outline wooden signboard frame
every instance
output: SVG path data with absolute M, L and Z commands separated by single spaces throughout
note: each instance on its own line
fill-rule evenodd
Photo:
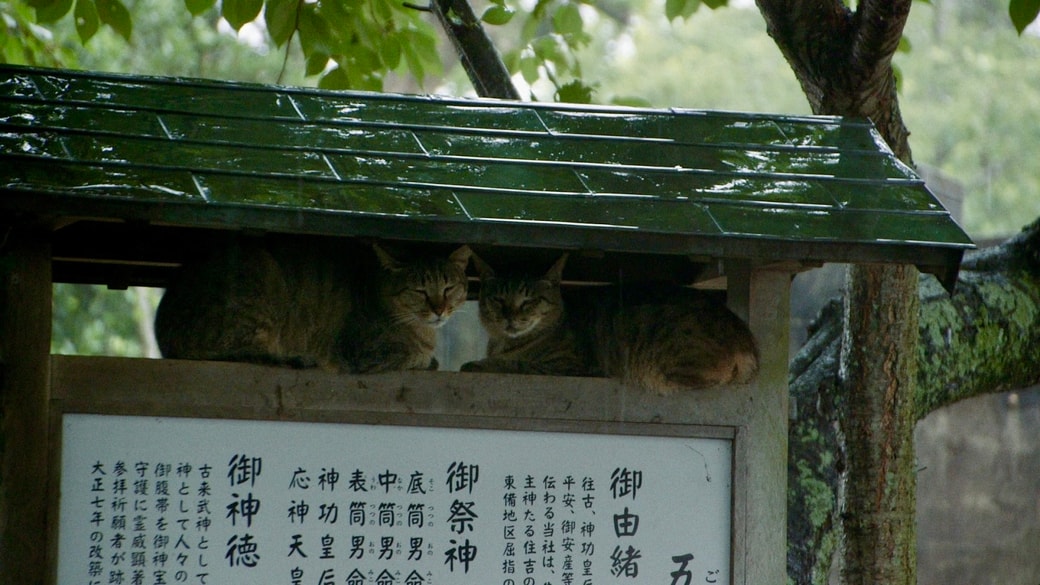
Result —
M 730 509 L 729 582 L 746 584 L 746 535 L 748 432 L 742 426 L 687 424 L 709 402 L 736 402 L 738 393 L 721 389 L 693 401 L 679 397 L 657 399 L 633 393 L 618 384 L 600 379 L 445 373 L 408 373 L 358 377 L 339 376 L 321 372 L 224 363 L 55 356 L 52 360 L 51 476 L 61 477 L 62 418 L 69 414 L 109 414 L 150 417 L 181 417 L 225 420 L 280 421 L 526 431 L 530 432 L 595 434 L 602 439 L 613 437 L 677 437 L 697 439 L 722 439 L 731 443 Z M 51 522 L 50 566 L 57 568 L 59 559 L 57 522 Z M 50 510 L 60 509 L 60 485 L 52 489 Z M 482 582 L 494 582 L 499 575 L 482 576 Z M 675 503 L 696 506 L 696 501 Z
M 759 376 L 749 385 L 660 397 L 634 392 L 610 380 L 586 378 L 550 378 L 434 372 L 409 372 L 371 376 L 337 376 L 315 371 L 282 370 L 243 364 L 50 356 L 51 257 L 48 230 L 26 228 L 9 234 L 4 306 L 0 308 L 0 354 L 3 360 L 4 452 L 0 557 L 0 583 L 41 585 L 56 582 L 55 548 L 60 488 L 56 431 L 65 412 L 327 422 L 343 421 L 348 410 L 351 422 L 376 423 L 394 418 L 399 422 L 422 415 L 425 421 L 452 426 L 469 417 L 489 417 L 501 421 L 516 419 L 579 421 L 615 428 L 625 424 L 731 427 L 740 441 L 734 470 L 745 487 L 743 495 L 734 498 L 733 584 L 779 582 L 786 579 L 787 375 L 790 279 L 797 267 L 754 264 L 743 260 L 720 263 L 730 308 L 747 321 L 761 351 Z

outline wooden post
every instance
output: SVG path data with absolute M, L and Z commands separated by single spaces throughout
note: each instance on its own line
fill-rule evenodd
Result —
M 745 564 L 747 583 L 783 583 L 787 582 L 786 559 L 787 544 L 786 534 L 788 411 L 788 359 L 791 274 L 785 271 L 754 269 L 747 263 L 727 262 L 728 304 L 737 315 L 746 318 L 758 345 L 760 360 L 759 374 L 750 386 L 747 405 L 748 413 L 747 467 L 746 528 L 746 559 L 735 559 L 735 564 Z
M 3 448 L 0 474 L 0 585 L 43 585 L 49 572 L 47 557 L 49 418 L 49 362 L 51 327 L 52 294 L 49 234 L 44 230 L 15 228 L 0 235 L 0 376 L 2 394 L 2 422 L 0 428 Z

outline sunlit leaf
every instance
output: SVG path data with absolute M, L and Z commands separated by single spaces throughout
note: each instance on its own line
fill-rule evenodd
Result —
M 583 33 L 584 24 L 579 7 L 574 3 L 568 3 L 561 6 L 554 12 L 552 20 L 554 28 L 558 33 L 566 35 L 579 35 Z
M 413 46 L 409 44 L 402 45 L 402 54 L 409 72 L 412 76 L 421 83 L 426 74 L 425 67 L 422 59 Z
M 42 24 L 52 23 L 64 17 L 72 8 L 73 4 L 73 0 L 49 0 L 36 2 L 32 4 L 36 11 L 37 21 Z
M 299 4 L 303 0 L 267 0 L 266 6 L 264 10 L 264 19 L 269 34 L 277 46 L 281 46 L 289 40 L 296 28 L 296 14 Z
M 74 15 L 74 19 L 77 33 L 82 43 L 85 44 L 95 35 L 100 26 L 100 21 L 94 0 L 77 0 Z
M 540 76 L 539 71 L 541 60 L 535 55 L 534 51 L 526 50 L 521 55 L 519 61 L 519 69 L 523 78 L 528 84 L 532 84 L 538 80 Z
M 390 21 L 393 17 L 393 8 L 390 2 L 386 0 L 369 0 L 376 15 L 379 20 L 385 22 Z
M 900 41 L 896 51 L 903 53 L 909 53 L 912 49 L 912 43 L 906 35 L 903 35 L 900 39 Z
M 704 5 L 708 6 L 711 9 L 717 9 L 728 5 L 728 0 L 702 0 Z
M 212 8 L 216 4 L 216 0 L 185 0 L 185 6 L 193 16 L 198 16 L 203 14 Z
M 126 40 L 130 40 L 132 32 L 132 20 L 129 12 L 120 0 L 95 0 L 99 20 L 110 27 Z
M 1040 13 L 1040 0 L 1010 0 L 1009 7 L 1009 13 L 1012 23 L 1020 35 L 1031 23 L 1035 21 Z
M 400 63 L 402 52 L 401 43 L 398 36 L 393 35 L 385 37 L 384 42 L 378 47 L 380 56 L 384 65 L 388 69 L 396 69 Z
M 497 4 L 492 4 L 487 7 L 479 19 L 484 22 L 493 25 L 502 25 L 506 24 L 512 19 L 515 14 L 515 10 L 508 6 Z
M 236 31 L 240 30 L 242 26 L 254 20 L 258 17 L 263 6 L 263 0 L 222 0 L 222 16 Z

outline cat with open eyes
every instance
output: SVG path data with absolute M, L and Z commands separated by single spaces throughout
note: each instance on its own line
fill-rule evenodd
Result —
M 563 255 L 545 274 L 533 277 L 521 275 L 499 277 L 490 266 L 474 254 L 473 260 L 481 276 L 479 311 L 481 321 L 489 335 L 487 358 L 462 365 L 462 371 L 615 377 L 628 385 L 664 395 L 682 389 L 695 389 L 750 381 L 757 371 L 758 359 L 753 337 L 741 319 L 702 292 L 673 285 L 647 284 L 561 289 L 561 275 L 568 255 Z
M 302 367 L 316 366 L 335 371 L 365 373 L 412 369 L 437 369 L 434 351 L 437 329 L 466 301 L 469 248 L 463 245 L 448 255 L 400 261 L 377 244 L 368 247 L 349 241 L 304 240 L 288 237 L 247 238 L 238 236 L 198 262 L 187 263 L 161 300 L 155 320 L 156 337 L 163 356 L 170 358 L 240 361 Z

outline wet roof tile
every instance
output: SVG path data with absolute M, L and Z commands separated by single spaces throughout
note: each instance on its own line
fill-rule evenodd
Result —
M 300 231 L 520 245 L 593 246 L 609 251 L 824 261 L 892 262 L 894 248 L 938 253 L 924 268 L 955 264 L 971 242 L 917 176 L 889 151 L 867 120 L 669 109 L 634 109 L 326 91 L 206 81 L 139 77 L 2 66 L 0 90 L 0 208 L 60 214 L 94 208 L 117 219 L 173 220 L 274 231 Z M 351 218 L 365 218 L 364 235 Z

